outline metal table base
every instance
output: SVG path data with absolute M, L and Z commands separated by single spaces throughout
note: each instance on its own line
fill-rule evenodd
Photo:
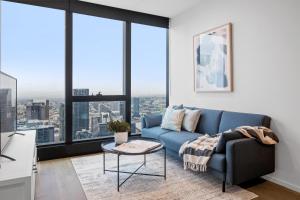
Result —
M 144 165 L 146 168 L 146 155 L 148 154 L 144 154 L 144 161 L 137 169 L 132 172 L 126 171 L 121 171 L 120 168 L 120 158 L 121 154 L 117 154 L 117 170 L 106 169 L 105 166 L 105 151 L 103 151 L 103 174 L 105 174 L 105 172 L 116 172 L 117 174 L 117 190 L 119 193 L 119 188 L 129 179 L 134 175 L 152 176 L 160 177 L 164 177 L 165 181 L 166 179 L 166 149 L 164 146 L 164 173 L 163 175 L 159 174 L 143 173 L 139 173 L 138 170 L 142 168 Z M 120 173 L 130 174 L 125 180 L 120 183 Z

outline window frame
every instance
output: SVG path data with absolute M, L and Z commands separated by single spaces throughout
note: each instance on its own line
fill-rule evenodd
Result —
M 65 139 L 64 143 L 38 145 L 38 154 L 39 160 L 45 160 L 85 154 L 90 153 L 101 152 L 100 143 L 109 139 L 110 138 L 101 138 L 79 141 L 72 141 L 72 115 L 73 109 L 72 104 L 75 102 L 113 101 L 125 101 L 125 120 L 130 123 L 131 121 L 131 24 L 135 23 L 159 27 L 166 28 L 166 106 L 169 106 L 169 18 L 133 11 L 101 5 L 75 0 L 57 0 L 47 1 L 39 0 L 35 1 L 29 0 L 3 0 L 5 1 L 57 9 L 64 10 L 65 12 Z M 123 51 L 124 57 L 123 79 L 124 95 L 119 95 L 86 96 L 72 96 L 73 84 L 73 13 L 81 14 L 110 19 L 119 20 L 124 22 L 123 36 L 124 40 Z

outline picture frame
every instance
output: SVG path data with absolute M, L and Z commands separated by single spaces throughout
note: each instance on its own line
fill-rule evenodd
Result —
M 193 37 L 193 52 L 194 74 L 194 88 L 195 92 L 232 92 L 233 90 L 232 48 L 232 23 L 226 24 L 198 34 Z

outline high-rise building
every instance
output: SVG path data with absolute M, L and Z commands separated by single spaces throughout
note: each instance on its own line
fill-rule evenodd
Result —
M 49 118 L 49 100 L 46 100 L 46 102 L 34 102 L 32 101 L 26 105 L 26 116 L 27 120 L 48 120 Z
M 4 132 L 9 132 L 14 130 L 14 124 L 15 120 L 13 120 L 13 117 L 15 117 L 15 107 L 12 107 L 12 93 L 11 89 L 0 89 L 0 107 L 1 125 L 0 123 L 1 131 Z
M 64 141 L 65 139 L 65 106 L 64 104 L 60 104 L 59 111 L 59 126 L 60 132 L 59 139 L 60 141 Z
M 73 96 L 89 96 L 89 89 L 73 89 Z
M 84 130 L 74 132 L 73 137 L 73 139 L 77 140 L 84 139 L 92 138 L 93 135 L 92 134 L 90 131 L 86 130 L 82 129 Z
M 131 133 L 134 134 L 136 133 L 136 124 L 137 123 L 133 122 L 131 124 Z
M 73 103 L 73 121 L 72 119 L 73 127 L 73 137 L 74 137 L 76 132 L 78 131 L 87 130 L 89 129 L 89 102 L 77 102 Z M 74 89 L 73 91 L 73 95 L 76 96 L 88 96 L 89 94 L 89 89 Z M 82 135 L 81 133 L 80 135 Z
M 45 143 L 53 143 L 54 141 L 54 127 L 52 126 L 40 126 L 40 127 L 36 129 L 36 141 L 38 144 Z
M 123 120 L 125 119 L 125 102 L 120 102 L 119 105 L 120 115 Z
M 133 97 L 133 117 L 140 117 L 140 99 L 137 97 Z
M 101 112 L 100 117 L 101 117 L 100 122 L 103 123 L 108 123 L 110 121 L 111 117 L 110 118 L 110 113 L 106 112 Z
M 99 126 L 101 119 L 101 117 L 92 117 L 91 120 L 91 132 L 96 133 L 100 131 L 100 127 Z
M 100 132 L 99 136 L 102 137 L 106 136 L 110 136 L 112 133 L 108 131 L 107 124 L 105 123 L 100 123 L 99 126 L 100 129 L 99 134 Z
M 98 109 L 100 114 L 104 112 L 111 112 L 111 109 L 108 105 L 101 103 L 98 105 Z

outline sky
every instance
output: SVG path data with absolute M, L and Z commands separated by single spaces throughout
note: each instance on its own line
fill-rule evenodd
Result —
M 65 26 L 64 11 L 2 1 L 1 18 L 1 70 L 17 78 L 18 80 L 18 98 L 64 98 L 65 64 Z M 113 95 L 123 94 L 123 22 L 115 20 L 101 18 L 79 14 L 74 14 L 73 19 L 73 88 L 86 88 L 90 89 L 90 93 L 102 92 L 102 94 Z M 132 96 L 147 95 L 165 95 L 166 86 L 166 29 L 138 24 L 132 24 L 132 67 L 132 76 L 131 80 L 132 84 Z

